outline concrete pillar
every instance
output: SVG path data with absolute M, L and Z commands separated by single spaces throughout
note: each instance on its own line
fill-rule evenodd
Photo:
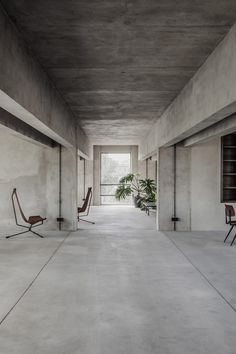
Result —
M 139 172 L 138 163 L 138 147 L 136 146 L 131 146 L 131 173 L 137 173 Z
M 160 148 L 158 152 L 157 181 L 157 186 L 158 190 L 157 197 L 157 229 L 163 231 L 174 231 L 174 222 L 171 220 L 174 214 L 180 219 L 176 223 L 176 231 L 187 231 L 191 229 L 190 206 L 190 149 L 180 146 L 176 146 L 176 162 L 174 161 L 175 157 L 174 147 Z M 176 213 L 174 213 L 175 209 Z
M 191 231 L 191 210 L 190 187 L 190 180 L 191 158 L 191 148 L 186 148 L 182 146 L 177 145 L 176 150 L 176 214 L 179 220 L 176 224 L 176 231 Z
M 167 148 L 160 148 L 158 152 L 157 180 L 157 229 L 163 231 L 174 231 L 173 224 L 174 223 L 170 220 L 174 213 L 174 150 L 172 146 Z
M 46 204 L 46 211 L 47 223 L 45 223 L 45 227 L 50 230 L 58 230 L 58 225 L 57 218 L 59 214 L 59 147 L 54 148 L 48 148 L 44 149 L 45 151 L 46 173 L 46 194 L 45 198 Z
M 100 204 L 100 180 L 101 182 L 100 170 L 101 166 L 99 165 L 101 164 L 100 160 L 101 150 L 100 146 L 94 146 L 94 151 L 93 155 L 94 157 L 93 166 L 94 170 L 93 183 L 94 188 L 93 199 L 93 203 L 95 206 L 99 206 Z
M 78 174 L 78 169 L 77 148 L 68 148 L 62 147 L 62 171 L 61 176 L 62 188 L 61 193 L 62 191 L 62 217 L 64 218 L 64 222 L 62 224 L 62 230 L 77 230 L 77 203 L 78 197 L 77 199 L 78 192 L 77 188 Z
M 85 192 L 86 194 L 85 185 L 85 160 L 78 156 L 78 204 L 80 207 L 83 203 L 83 198 L 85 198 Z
M 85 160 L 85 193 L 87 193 L 88 187 L 92 187 L 93 189 L 93 194 L 94 196 L 93 179 L 93 160 Z M 93 205 L 93 197 L 92 195 L 91 205 Z

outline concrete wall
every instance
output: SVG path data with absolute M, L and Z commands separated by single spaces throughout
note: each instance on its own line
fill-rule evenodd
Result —
M 221 203 L 220 195 L 221 163 L 221 140 L 219 136 L 206 142 L 195 145 L 191 147 L 185 147 L 182 145 L 177 145 L 176 152 L 176 215 L 179 219 L 176 225 L 176 231 L 203 230 L 228 230 L 228 226 L 225 225 L 224 207 L 224 203 Z M 171 219 L 174 213 L 174 147 L 159 148 L 158 159 L 158 171 L 157 182 L 158 192 L 157 199 L 158 203 L 157 214 L 157 229 L 164 231 L 169 231 L 174 230 L 174 225 Z M 236 208 L 236 204 L 232 205 Z
M 224 204 L 220 202 L 220 145 L 220 138 L 216 138 L 208 142 L 193 146 L 191 149 L 191 220 L 192 230 L 224 230 L 228 229 L 224 222 Z
M 88 157 L 91 152 L 91 145 L 88 138 L 81 129 L 72 113 L 62 98 L 55 89 L 49 78 L 42 69 L 33 57 L 15 28 L 0 8 L 0 106 L 14 115 L 44 134 L 50 137 L 64 146 L 72 146 L 76 147 Z
M 178 145 L 175 152 L 174 147 L 161 148 L 158 150 L 157 167 L 157 229 L 163 231 L 172 231 L 175 229 L 178 231 L 189 231 L 191 228 L 190 205 L 190 148 L 185 148 L 181 145 Z M 176 224 L 171 220 L 174 215 L 180 219 Z M 175 162 L 175 155 L 176 153 L 176 165 Z
M 204 129 L 221 120 L 231 114 L 235 113 L 236 107 L 236 68 L 235 64 L 236 58 L 236 24 L 224 39 L 208 58 L 204 64 L 198 71 L 158 120 L 140 146 L 140 156 L 143 158 L 150 156 L 158 147 L 171 145 L 180 141 Z
M 58 171 L 58 148 L 50 148 L 28 141 L 10 134 L 5 128 L 0 130 L 0 222 L 0 228 L 3 233 L 10 232 L 15 229 L 14 216 L 10 197 L 14 187 L 16 187 L 26 216 L 37 215 L 46 216 L 48 220 L 44 227 L 47 229 L 57 229 L 56 217 L 58 216 L 58 190 L 59 186 Z

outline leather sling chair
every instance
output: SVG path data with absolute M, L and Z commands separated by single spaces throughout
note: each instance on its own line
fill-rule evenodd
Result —
M 79 220 L 89 223 L 94 224 L 96 223 L 82 218 L 81 218 L 80 214 L 82 213 L 82 217 L 85 217 L 89 215 L 90 208 L 91 204 L 92 194 L 92 187 L 89 187 L 87 193 L 86 197 L 84 200 L 83 198 L 84 202 L 82 206 L 83 207 L 78 207 L 77 212 L 78 210 L 78 221 L 81 221 Z
M 6 236 L 6 238 L 10 238 L 19 235 L 24 234 L 30 232 L 42 238 L 44 238 L 43 236 L 39 234 L 32 230 L 32 228 L 42 225 L 46 218 L 42 218 L 41 216 L 29 216 L 29 218 L 27 219 L 23 212 L 23 211 L 20 204 L 16 190 L 16 188 L 14 188 L 11 197 L 14 214 L 16 225 L 27 229 L 27 231 L 20 232 L 12 235 Z M 18 222 L 16 209 L 16 205 L 17 205 L 22 219 L 28 226 L 19 224 Z
M 231 226 L 229 231 L 226 236 L 224 240 L 225 243 L 226 241 L 234 227 L 236 226 L 236 220 L 232 220 L 231 218 L 235 216 L 235 211 L 232 205 L 225 205 L 225 220 L 226 224 L 227 224 Z M 231 247 L 232 246 L 236 238 L 236 235 L 235 235 L 231 243 Z

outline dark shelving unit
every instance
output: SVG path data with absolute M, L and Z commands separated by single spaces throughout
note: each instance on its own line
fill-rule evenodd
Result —
M 236 202 L 236 133 L 233 133 L 222 137 L 221 160 L 221 202 Z

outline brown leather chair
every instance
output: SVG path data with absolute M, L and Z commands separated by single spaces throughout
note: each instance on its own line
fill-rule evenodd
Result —
M 226 241 L 234 227 L 236 226 L 236 220 L 232 220 L 232 216 L 233 218 L 235 215 L 235 211 L 232 205 L 226 205 L 225 203 L 225 220 L 226 224 L 230 225 L 231 226 L 229 231 L 226 236 L 224 240 L 225 243 Z M 236 238 L 236 235 L 235 235 L 231 243 L 231 247 L 232 246 Z
M 85 199 L 83 199 L 84 203 L 83 203 L 82 207 L 78 207 L 78 221 L 81 221 L 79 220 L 93 224 L 95 224 L 96 223 L 82 218 L 81 217 L 81 216 L 84 217 L 88 216 L 89 214 L 91 204 L 92 196 L 92 187 L 89 187 L 87 193 L 87 194 Z
M 43 236 L 39 234 L 32 230 L 32 228 L 42 225 L 46 218 L 42 218 L 42 217 L 38 215 L 34 216 L 29 216 L 29 218 L 27 219 L 21 207 L 18 196 L 16 190 L 16 188 L 14 188 L 11 197 L 14 214 L 16 225 L 25 228 L 27 228 L 27 231 L 25 231 L 11 235 L 5 237 L 8 238 L 10 238 L 15 236 L 29 232 L 31 232 L 36 235 L 42 238 L 44 238 Z M 19 224 L 18 222 L 16 209 L 16 205 L 17 205 L 22 219 L 28 226 Z

